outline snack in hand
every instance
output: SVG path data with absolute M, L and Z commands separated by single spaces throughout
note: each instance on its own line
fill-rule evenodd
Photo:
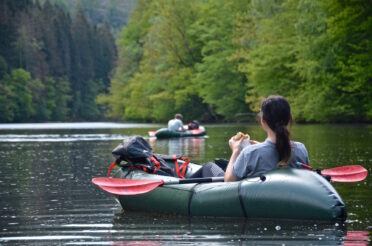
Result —
M 232 138 L 236 141 L 240 141 L 239 140 L 243 139 L 241 146 L 241 149 L 245 148 L 246 146 L 250 145 L 249 139 L 250 141 L 250 136 L 247 134 L 241 133 L 243 132 L 239 132 Z
M 237 141 L 241 139 L 241 138 L 248 139 L 249 141 L 250 137 L 248 134 L 241 133 L 243 132 L 239 132 L 232 138 Z

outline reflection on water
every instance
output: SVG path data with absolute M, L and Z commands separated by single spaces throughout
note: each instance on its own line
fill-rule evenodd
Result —
M 61 129 L 15 130 L 0 130 L 0 245 L 6 244 L 20 245 L 31 244 L 58 245 L 62 244 L 73 245 L 117 244 L 122 245 L 170 245 L 177 244 L 196 245 L 237 245 L 263 245 L 368 245 L 370 241 L 371 221 L 371 175 L 364 182 L 345 184 L 339 183 L 334 185 L 346 203 L 348 214 L 348 220 L 345 224 L 293 221 L 259 221 L 249 220 L 177 217 L 127 211 L 123 212 L 114 198 L 92 184 L 91 177 L 106 176 L 108 166 L 113 160 L 111 152 L 124 138 L 134 135 L 147 136 L 147 131 L 156 127 L 141 128 L 85 129 L 72 129 L 65 126 Z M 351 162 L 362 165 L 371 172 L 372 156 L 372 147 L 369 143 L 372 131 L 369 127 L 360 127 L 298 126 L 295 137 L 306 144 L 313 164 L 322 168 L 340 165 Z M 230 154 L 226 141 L 239 130 L 250 133 L 253 139 L 263 140 L 264 136 L 259 127 L 253 125 L 243 126 L 234 126 L 207 126 L 208 138 L 187 138 L 149 141 L 155 153 L 166 154 L 181 154 L 191 158 L 192 162 L 203 163 L 212 160 L 217 157 L 228 158 Z M 339 141 L 340 134 L 350 141 Z
M 200 244 L 214 244 L 223 245 L 227 243 L 238 244 L 242 242 L 248 242 L 260 245 L 264 244 L 287 245 L 302 245 L 310 243 L 329 245 L 339 245 L 346 235 L 346 230 L 343 226 L 336 224 L 330 224 L 311 222 L 304 222 L 299 225 L 297 221 L 251 220 L 228 218 L 191 218 L 154 215 L 150 216 L 146 214 L 131 212 L 124 214 L 116 214 L 114 218 L 114 224 L 113 229 L 120 231 L 136 230 L 144 228 L 148 231 L 145 238 L 150 241 L 175 242 L 192 242 Z M 136 227 L 131 227 L 132 223 L 135 223 Z
M 345 237 L 344 238 L 345 246 L 365 246 L 369 245 L 370 239 L 369 232 L 367 231 L 347 231 L 347 233 Z
M 122 140 L 128 136 L 117 134 L 4 134 L 0 136 L 0 142 L 60 142 L 83 141 L 101 141 L 118 140 Z
M 134 124 L 129 123 L 121 124 L 123 123 L 100 122 L 82 122 L 80 123 L 30 123 L 8 124 L 0 124 L 0 130 L 33 130 L 48 129 L 46 130 L 55 129 L 111 129 L 118 129 L 139 128 L 145 128 L 158 126 L 154 124 L 144 124 L 132 123 Z
M 198 160 L 202 159 L 205 151 L 205 144 L 206 138 L 202 137 L 192 138 L 188 137 L 186 138 L 179 138 L 163 139 L 149 138 L 149 142 L 152 148 L 154 153 L 161 153 L 169 155 L 182 155 L 187 157 L 191 156 L 195 159 L 196 157 Z

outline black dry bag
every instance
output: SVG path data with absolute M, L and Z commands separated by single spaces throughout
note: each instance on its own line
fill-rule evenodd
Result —
M 151 147 L 146 140 L 139 136 L 134 136 L 126 139 L 113 150 L 112 153 L 116 160 L 109 168 L 109 173 L 113 166 L 117 165 L 121 165 L 122 161 L 127 162 L 123 165 L 129 166 L 140 169 L 149 173 L 161 175 L 178 177 L 183 178 L 189 163 L 189 159 L 178 156 L 171 157 L 175 164 L 175 168 L 172 168 L 167 162 L 170 158 L 166 156 L 158 154 L 154 154 Z M 183 161 L 183 165 L 179 166 L 178 159 Z

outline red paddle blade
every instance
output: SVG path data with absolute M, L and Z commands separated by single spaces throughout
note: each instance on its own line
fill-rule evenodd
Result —
M 335 182 L 358 182 L 363 180 L 367 177 L 368 171 L 363 167 L 359 165 L 348 165 L 350 166 L 345 166 L 328 169 L 323 170 L 321 171 L 322 175 L 327 175 L 331 176 L 331 180 Z
M 164 180 L 132 180 L 116 178 L 99 177 L 94 179 L 93 177 L 92 182 L 97 185 L 102 189 L 109 193 L 116 195 L 136 195 L 146 193 L 151 191 L 160 186 L 164 184 Z
M 345 175 L 359 173 L 363 172 L 367 172 L 367 170 L 363 167 L 359 165 L 347 165 L 349 166 L 344 166 L 327 169 L 323 170 L 322 173 L 322 174 L 327 175 Z

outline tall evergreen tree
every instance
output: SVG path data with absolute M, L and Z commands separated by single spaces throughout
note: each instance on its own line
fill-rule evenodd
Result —
M 97 28 L 89 23 L 81 10 L 77 14 L 72 23 L 69 13 L 64 12 L 60 7 L 52 5 L 49 0 L 43 1 L 43 6 L 37 1 L 18 1 L 0 0 L 0 7 L 0 79 L 2 83 L 1 89 L 4 94 L 1 100 L 9 100 L 5 116 L 0 120 L 23 122 L 21 121 L 71 120 L 95 120 L 100 119 L 102 113 L 96 102 L 96 98 L 99 93 L 106 90 L 109 83 L 109 74 L 114 64 L 116 57 L 115 44 L 110 29 L 107 25 Z M 24 101 L 31 102 L 28 106 L 23 108 L 19 105 L 25 105 Z M 23 100 L 16 98 L 21 96 L 22 92 L 26 94 Z M 20 87 L 20 81 L 25 83 L 23 91 Z M 16 70 L 20 67 L 24 70 Z M 70 99 L 72 92 L 73 100 Z M 61 112 L 59 116 L 57 109 Z
M 116 48 L 115 41 L 111 33 L 110 27 L 106 21 L 102 26 L 99 26 L 96 32 L 97 33 L 96 38 L 94 51 L 95 59 L 94 58 L 95 64 L 95 79 L 103 80 L 105 88 L 109 89 L 108 88 L 110 84 L 109 76 L 111 69 L 115 66 L 115 62 L 117 58 L 117 53 Z
M 95 98 L 102 89 L 102 82 L 99 80 L 94 80 L 95 76 L 94 63 L 95 59 L 94 54 L 96 52 L 94 44 L 96 34 L 87 21 L 81 8 L 77 13 L 72 23 L 72 36 L 73 46 L 72 50 L 71 77 L 73 96 L 72 117 L 75 119 L 84 119 L 91 120 L 100 117 L 101 113 L 96 104 Z
M 72 98 L 71 93 L 70 84 L 69 80 L 65 77 L 59 77 L 55 82 L 55 97 L 54 95 L 55 106 L 54 111 L 53 109 L 51 117 L 53 120 L 60 121 L 65 121 L 69 120 L 70 111 L 69 104 Z

